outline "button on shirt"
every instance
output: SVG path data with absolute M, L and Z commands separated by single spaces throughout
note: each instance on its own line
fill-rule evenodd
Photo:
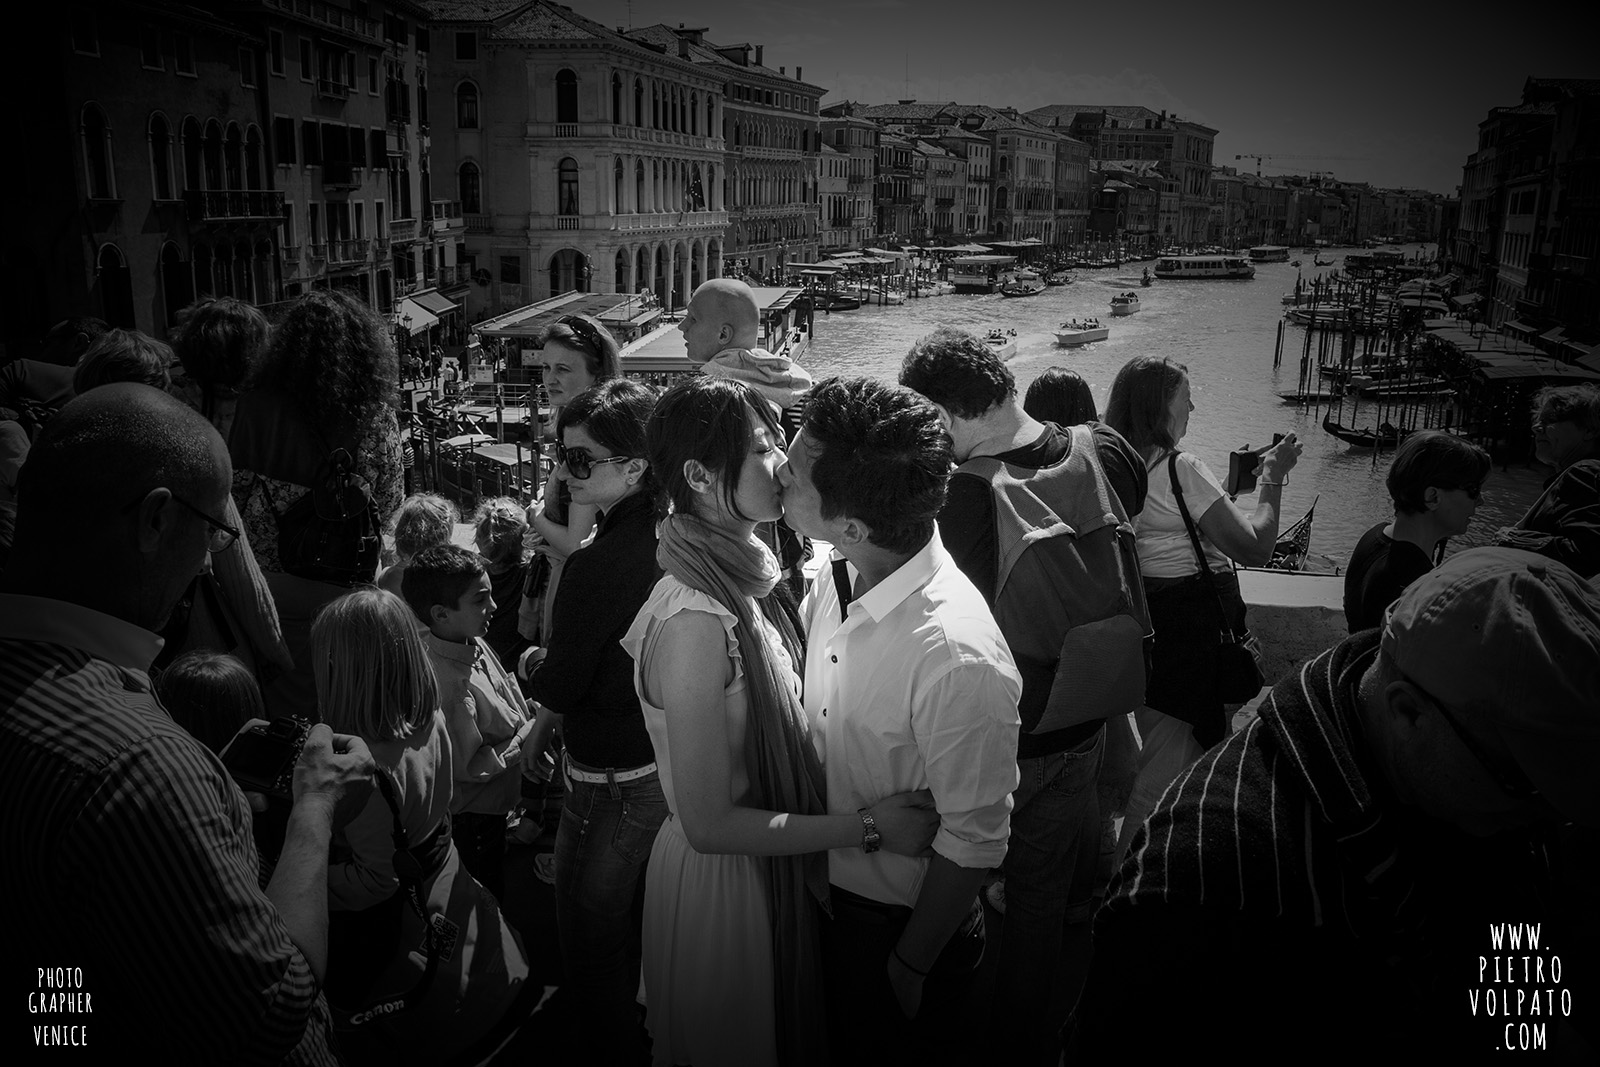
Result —
M 828 811 L 836 814 L 853 813 L 892 794 L 930 788 L 941 819 L 933 850 L 962 868 L 997 868 L 1006 854 L 1012 791 L 1019 781 L 1016 760 L 1021 680 L 1008 648 L 982 596 L 951 559 L 936 534 L 925 547 L 889 576 L 841 609 L 841 593 L 826 573 L 818 578 L 802 607 L 808 634 L 804 703 L 827 779 Z M 830 882 L 852 892 L 885 903 L 914 907 L 929 861 L 854 847 L 829 852 Z M 853 567 L 845 566 L 850 583 L 857 577 Z

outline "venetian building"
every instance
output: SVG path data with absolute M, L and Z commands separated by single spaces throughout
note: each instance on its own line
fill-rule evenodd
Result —
M 465 223 L 465 251 L 472 264 L 469 310 L 474 320 L 567 292 L 650 293 L 666 307 L 682 307 L 700 281 L 723 275 L 725 212 L 722 79 L 687 56 L 687 47 L 659 49 L 553 3 L 506 0 L 423 0 L 433 16 L 432 86 L 447 108 L 432 128 L 433 186 L 459 200 Z
M 820 233 L 819 255 L 824 255 L 829 251 L 851 248 L 851 226 L 852 218 L 848 185 L 850 157 L 845 150 L 836 148 L 825 140 L 822 145 L 819 171 Z
M 821 123 L 823 140 L 848 156 L 846 179 L 847 216 L 849 235 L 836 250 L 859 249 L 867 246 L 875 230 L 875 202 L 874 197 L 877 145 L 880 129 L 878 124 L 856 113 L 858 105 L 846 101 L 827 108 Z

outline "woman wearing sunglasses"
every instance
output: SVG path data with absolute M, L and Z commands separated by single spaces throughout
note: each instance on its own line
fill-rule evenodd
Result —
M 537 548 L 547 563 L 530 567 L 518 628 L 524 638 L 544 645 L 550 640 L 555 592 L 566 559 L 594 533 L 596 513 L 592 505 L 574 501 L 553 466 L 540 498 L 527 511 L 528 520 L 537 536 Z M 593 386 L 620 376 L 618 346 L 609 331 L 589 315 L 568 315 L 548 327 L 541 336 L 540 363 L 543 386 L 557 424 L 567 403 Z
M 566 979 L 578 1018 L 575 1031 L 596 1063 L 636 1062 L 643 1044 L 636 1016 L 638 924 L 629 920 L 658 828 L 667 812 L 651 743 L 633 682 L 633 660 L 620 643 L 659 577 L 653 503 L 655 484 L 645 450 L 645 426 L 657 398 L 654 390 L 629 379 L 612 379 L 574 397 L 564 406 L 558 423 L 557 476 L 570 491 L 573 503 L 591 508 L 600 516 L 594 540 L 569 556 L 554 607 L 552 633 L 542 663 L 532 672 L 526 691 L 541 707 L 524 752 L 524 767 L 539 768 L 550 732 L 559 722 L 565 747 L 563 766 L 567 792 L 557 832 L 554 871 L 558 934 Z
M 1386 609 L 1410 583 L 1433 568 L 1438 549 L 1448 537 L 1464 534 L 1479 504 L 1483 482 L 1490 472 L 1491 459 L 1483 449 L 1457 436 L 1436 431 L 1423 431 L 1410 436 L 1399 446 L 1386 478 L 1386 486 L 1394 504 L 1393 520 L 1374 526 L 1359 540 L 1346 568 L 1344 604 L 1349 633 L 1378 626 Z

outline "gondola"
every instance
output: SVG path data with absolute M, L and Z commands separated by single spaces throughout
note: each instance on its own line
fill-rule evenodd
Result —
M 1325 431 L 1356 448 L 1381 450 L 1394 448 L 1412 432 L 1398 428 L 1386 422 L 1380 424 L 1377 431 L 1347 427 L 1332 421 L 1331 415 L 1325 415 L 1322 426 Z
M 1315 509 L 1319 495 L 1301 518 L 1281 533 L 1276 541 L 1271 559 L 1266 566 L 1270 569 L 1293 571 L 1303 570 L 1309 550 Z

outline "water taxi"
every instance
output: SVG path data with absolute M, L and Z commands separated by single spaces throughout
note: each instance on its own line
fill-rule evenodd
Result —
M 1032 271 L 1020 271 L 1000 287 L 1001 295 L 1007 297 L 1019 297 L 1032 296 L 1044 291 L 1046 284 L 1045 280 L 1038 274 Z
M 1015 356 L 1017 352 L 1016 331 L 996 328 L 988 331 L 982 340 L 991 347 L 1003 362 Z
M 1055 334 L 1057 342 L 1064 346 L 1072 347 L 1108 339 L 1109 335 L 1109 327 L 1102 325 L 1097 318 L 1074 319 L 1063 322 Z
M 949 279 L 953 285 L 956 293 L 995 293 L 1008 278 L 1008 269 L 1016 263 L 1016 257 L 997 255 L 974 255 L 953 258 L 950 262 L 950 272 Z
M 1290 250 L 1287 246 L 1273 245 L 1262 245 L 1250 248 L 1248 253 L 1251 261 L 1256 263 L 1279 262 L 1288 262 Z
M 1255 276 L 1255 266 L 1244 256 L 1225 254 L 1163 257 L 1157 260 L 1154 273 L 1158 279 L 1249 279 Z
M 1110 302 L 1112 314 L 1116 316 L 1128 316 L 1140 310 L 1140 299 L 1136 293 L 1129 291 L 1112 297 Z

